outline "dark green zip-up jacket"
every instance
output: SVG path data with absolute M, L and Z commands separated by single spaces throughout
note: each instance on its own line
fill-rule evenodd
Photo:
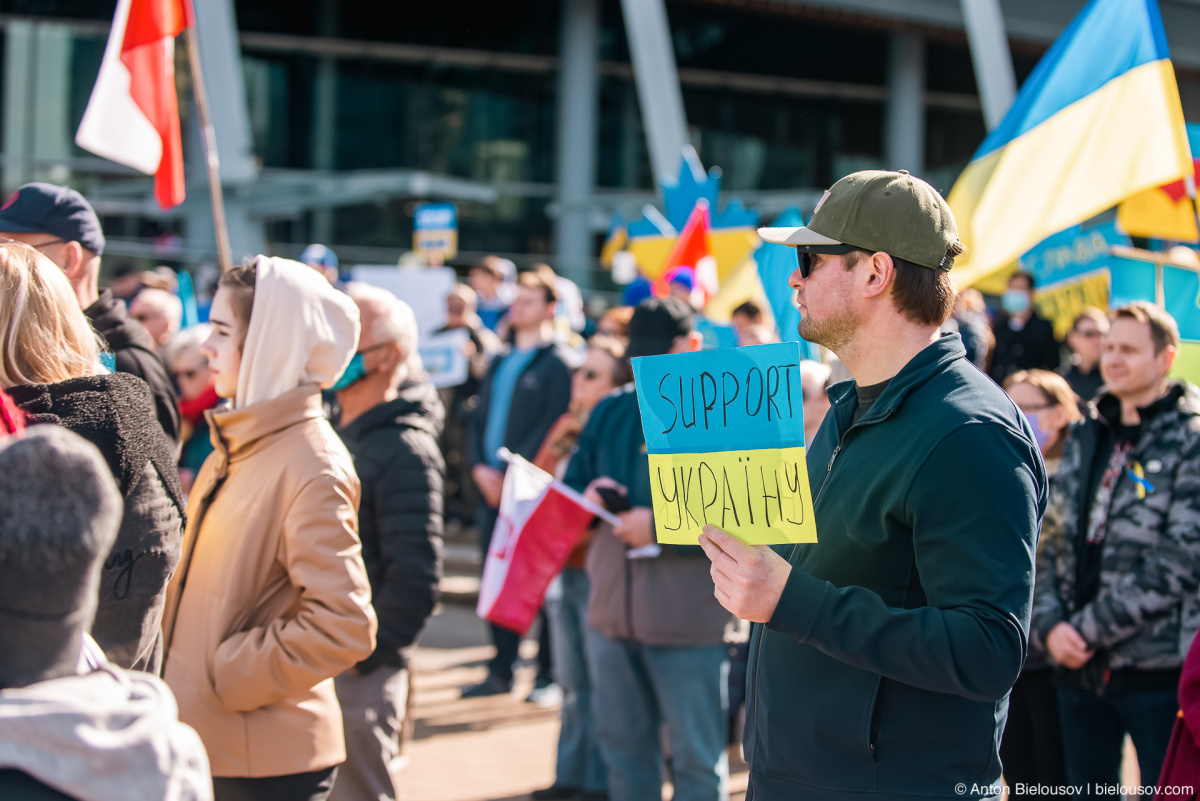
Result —
M 826 799 L 983 798 L 998 794 L 1001 772 L 998 749 L 1007 714 L 1008 695 L 1026 656 L 1037 534 L 1048 494 L 1044 465 L 1023 415 L 1001 390 L 967 360 L 958 334 L 947 334 L 906 364 L 859 423 L 850 425 L 857 398 L 856 384 L 848 380 L 829 389 L 833 407 L 807 453 L 819 543 L 778 548 L 794 567 L 770 623 L 755 626 L 750 648 L 745 749 L 750 768 L 749 799 Z

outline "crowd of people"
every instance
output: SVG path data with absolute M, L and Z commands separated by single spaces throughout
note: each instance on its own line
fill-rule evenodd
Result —
M 1200 714 L 1177 696 L 1200 615 L 1200 388 L 1169 377 L 1180 342 L 1174 319 L 1151 303 L 1079 311 L 1062 342 L 1038 311 L 1034 276 L 1016 271 L 995 309 L 974 289 L 956 293 L 946 272 L 961 248 L 948 207 L 929 185 L 904 173 L 865 172 L 838 181 L 808 227 L 761 230 L 764 239 L 796 248 L 800 334 L 826 355 L 798 366 L 819 544 L 755 549 L 710 526 L 697 545 L 656 545 L 647 454 L 630 359 L 704 348 L 695 274 L 677 270 L 662 298 L 644 281 L 627 288 L 623 304 L 585 321 L 579 289 L 543 265 L 522 272 L 503 257 L 482 259 L 445 298 L 445 330 L 466 329 L 466 381 L 438 390 L 423 367 L 413 308 L 386 290 L 345 280 L 331 249 L 313 245 L 298 262 L 261 255 L 220 275 L 205 324 L 184 325 L 184 306 L 162 272 L 100 282 L 105 237 L 90 204 L 71 188 L 29 183 L 0 211 L 0 733 L 0 798 L 394 799 L 412 696 L 412 649 L 437 603 L 447 517 L 474 525 L 486 560 L 505 490 L 505 448 L 560 479 L 621 522 L 596 521 L 574 544 L 539 614 L 537 674 L 528 702 L 561 706 L 555 781 L 533 799 L 659 799 L 666 779 L 680 801 L 728 798 L 728 747 L 739 742 L 743 715 L 751 798 L 997 797 L 1001 780 L 1036 797 L 1066 786 L 1119 786 L 1122 741 L 1131 736 L 1144 785 L 1191 778 L 1175 758 Z M 461 689 L 464 699 L 512 693 L 523 633 L 489 623 L 493 654 L 482 682 Z M 732 313 L 739 346 L 779 340 L 761 307 L 749 300 Z

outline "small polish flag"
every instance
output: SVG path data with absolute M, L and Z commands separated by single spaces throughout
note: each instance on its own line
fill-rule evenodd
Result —
M 479 616 L 522 635 L 528 630 L 541 606 L 550 583 L 562 569 L 573 547 L 596 515 L 618 525 L 618 519 L 523 458 L 503 450 L 500 456 L 510 463 L 505 475 L 499 514 L 482 575 L 477 610 Z
M 81 147 L 103 157 L 155 176 L 155 197 L 163 209 L 179 205 L 185 197 L 182 149 L 174 67 L 175 37 L 194 22 L 190 0 L 118 0 L 115 16 L 97 80 L 76 136 L 76 143 Z

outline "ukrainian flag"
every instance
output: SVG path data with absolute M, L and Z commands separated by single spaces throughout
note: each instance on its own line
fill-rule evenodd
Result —
M 1130 195 L 1180 179 L 1193 172 L 1178 89 L 1156 0 L 1091 0 L 1070 24 L 1028 78 L 1001 124 L 987 136 L 947 198 L 957 221 L 959 237 L 970 250 L 958 258 L 951 277 L 961 289 L 1009 265 L 1042 239 L 1114 206 Z

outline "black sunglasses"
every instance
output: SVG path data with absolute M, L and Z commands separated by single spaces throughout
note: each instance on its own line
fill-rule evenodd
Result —
M 850 245 L 825 246 L 797 246 L 797 251 L 800 273 L 803 278 L 807 280 L 812 273 L 812 255 L 842 255 L 861 249 Z

